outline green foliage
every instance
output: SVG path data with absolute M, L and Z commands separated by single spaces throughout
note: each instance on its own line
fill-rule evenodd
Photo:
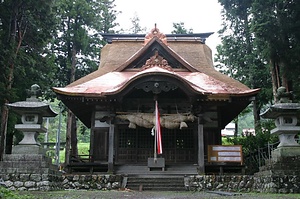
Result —
M 78 129 L 77 127 L 78 131 L 77 138 L 79 143 L 89 143 L 90 141 L 90 129 L 88 129 L 85 125 L 84 126 L 82 122 L 78 121 L 77 126 L 78 124 Z
M 223 7 L 223 21 L 224 19 L 223 27 L 219 32 L 221 36 L 222 44 L 217 47 L 217 54 L 214 60 L 219 63 L 216 67 L 222 72 L 245 84 L 251 88 L 262 88 L 256 99 L 257 107 L 255 106 L 258 110 L 253 110 L 258 112 L 263 105 L 269 102 L 272 98 L 272 89 L 271 78 L 268 67 L 267 58 L 261 55 L 261 51 L 257 43 L 255 42 L 256 38 L 251 29 L 253 21 L 251 10 L 251 1 L 218 0 Z
M 45 118 L 43 122 L 46 126 L 47 124 L 47 119 L 48 121 L 48 138 L 47 142 L 56 142 L 59 125 L 59 117 L 60 111 L 59 106 L 62 106 L 61 112 L 62 111 L 61 115 L 62 119 L 61 118 L 60 134 L 60 138 L 61 142 L 66 142 L 66 107 L 63 105 L 57 100 L 54 100 L 56 101 L 50 103 L 51 107 L 59 114 L 56 117 L 52 118 Z M 82 122 L 78 120 L 77 123 L 77 133 L 78 131 L 77 138 L 79 143 L 86 143 L 90 142 L 90 129 L 87 128 Z M 44 142 L 45 140 L 45 134 L 40 134 L 38 138 L 40 142 Z
M 97 1 L 81 0 L 72 1 L 64 0 L 58 1 L 56 6 L 57 16 L 60 21 L 57 27 L 57 31 L 51 47 L 56 56 L 57 72 L 56 74 L 57 86 L 64 86 L 72 82 L 72 79 L 75 74 L 75 80 L 88 74 L 97 69 L 99 64 L 100 50 L 104 44 L 99 33 L 108 32 L 112 32 L 112 29 L 117 25 L 115 22 L 117 13 L 114 9 L 114 0 L 95 0 Z
M 0 51 L 0 105 L 2 106 L 6 103 L 27 99 L 25 89 L 28 89 L 34 83 L 39 84 L 42 89 L 47 93 L 51 90 L 46 88 L 51 88 L 54 84 L 48 79 L 53 79 L 54 75 L 54 66 L 53 57 L 47 46 L 50 42 L 55 25 L 55 20 L 53 10 L 53 0 L 37 2 L 33 0 L 22 1 L 18 0 L 8 0 L 0 2 L 0 42 L 1 46 Z M 0 134 L 4 136 L 6 132 L 4 126 L 8 125 L 6 137 L 6 152 L 10 153 L 13 140 L 13 136 L 15 132 L 13 127 L 14 123 L 17 119 L 13 114 L 9 114 L 9 121 L 7 121 L 6 112 L 2 112 L 1 117 L 5 119 L 2 124 Z M 0 156 L 2 156 L 4 140 L 1 140 L 0 147 Z M 2 107 L 1 110 L 6 110 Z
M 1 46 L 0 51 L 1 56 L 0 61 L 1 78 L 0 79 L 0 93 L 1 105 L 5 102 L 2 100 L 15 101 L 26 98 L 25 89 L 28 89 L 32 84 L 37 83 L 43 88 L 50 88 L 53 82 L 48 80 L 53 78 L 53 61 L 52 56 L 46 47 L 50 41 L 55 25 L 55 20 L 53 10 L 53 1 L 41 1 L 37 2 L 32 0 L 24 1 L 15 1 L 9 0 L 0 2 L 0 42 Z
M 265 104 L 272 101 L 272 89 L 276 90 L 278 86 L 283 85 L 297 93 L 300 91 L 299 82 L 299 49 L 300 36 L 299 32 L 300 28 L 300 17 L 299 13 L 300 9 L 300 1 L 258 0 L 219 0 L 223 8 L 223 20 L 224 18 L 223 28 L 220 32 L 222 41 L 222 45 L 217 48 L 218 54 L 215 60 L 221 63 L 218 67 L 228 74 L 252 88 L 263 88 L 258 96 L 258 108 L 260 108 Z
M 78 143 L 78 154 L 81 155 L 89 155 L 90 145 L 90 143 Z
M 252 30 L 258 39 L 256 41 L 259 45 L 259 50 L 261 50 L 263 56 L 267 57 L 273 65 L 274 74 L 276 74 L 276 79 L 273 81 L 276 82 L 278 87 L 282 85 L 285 86 L 289 90 L 295 91 L 296 93 L 300 91 L 299 82 L 299 63 L 300 61 L 299 56 L 300 50 L 299 46 L 300 38 L 299 32 L 300 28 L 300 23 L 299 25 L 300 18 L 299 14 L 300 10 L 300 1 L 287 1 L 269 0 L 267 1 L 257 0 L 252 2 L 253 16 Z
M 238 125 L 238 136 L 243 134 L 243 129 L 253 129 L 254 127 L 253 110 L 252 106 L 250 105 L 240 113 L 237 119 Z
M 99 33 L 106 32 L 112 32 L 112 29 L 117 25 L 115 22 L 117 13 L 114 9 L 114 0 L 78 0 L 74 1 L 58 0 L 41 1 L 29 0 L 25 1 L 17 0 L 0 1 L 0 68 L 1 72 L 0 77 L 0 104 L 1 106 L 8 102 L 13 102 L 27 99 L 26 90 L 33 84 L 39 84 L 43 93 L 43 98 L 53 100 L 55 96 L 51 89 L 54 86 L 64 86 L 70 82 L 74 72 L 75 80 L 97 69 L 99 64 L 100 50 L 104 43 Z M 19 117 L 11 114 L 9 117 L 8 128 L 7 140 L 11 140 L 14 133 L 20 140 L 21 138 L 14 129 L 14 125 Z M 54 119 L 49 128 L 50 141 L 55 141 L 58 124 L 58 120 Z M 80 131 L 85 136 L 80 136 L 81 141 L 85 141 L 90 139 L 85 137 L 87 129 L 80 125 Z M 65 125 L 62 125 L 61 134 L 62 140 L 65 140 Z M 72 71 L 71 65 L 75 62 L 75 69 Z M 11 142 L 6 145 L 11 147 Z M 1 134 L 5 131 L 1 130 Z M 76 55 L 73 56 L 74 51 Z
M 90 143 L 78 143 L 78 155 L 88 155 L 90 154 L 89 149 L 90 151 Z M 65 160 L 65 150 L 61 150 L 60 153 L 60 163 L 63 163 Z
M 34 197 L 30 197 L 32 196 L 22 194 L 22 195 L 18 193 L 15 191 L 8 190 L 8 189 L 1 186 L 0 187 L 0 199 L 29 199 Z

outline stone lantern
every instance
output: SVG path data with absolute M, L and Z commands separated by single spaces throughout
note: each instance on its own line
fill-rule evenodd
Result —
M 6 105 L 12 109 L 12 110 L 20 115 L 22 124 L 16 124 L 14 128 L 23 132 L 24 136 L 21 142 L 19 142 L 17 146 L 13 147 L 12 154 L 34 154 L 41 153 L 41 148 L 36 140 L 38 133 L 45 133 L 47 129 L 43 126 L 42 121 L 43 123 L 43 117 L 55 117 L 57 114 L 51 108 L 49 104 L 40 101 L 37 97 L 41 92 L 40 87 L 36 84 L 34 84 L 29 91 L 31 97 L 26 99 L 26 101 L 21 101 L 9 104 Z
M 276 128 L 271 130 L 271 134 L 278 135 L 280 143 L 277 148 L 273 153 L 273 157 L 276 159 L 277 156 L 300 156 L 300 146 L 295 139 L 300 131 L 300 126 L 297 126 L 298 122 L 298 118 L 300 109 L 300 103 L 293 103 L 290 97 L 291 93 L 290 94 L 286 92 L 284 87 L 279 87 L 277 94 L 280 102 L 273 105 L 265 112 L 260 115 L 264 118 L 274 119 L 275 121 Z

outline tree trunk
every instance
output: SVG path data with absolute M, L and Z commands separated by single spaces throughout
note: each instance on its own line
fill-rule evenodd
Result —
M 254 125 L 255 131 L 257 132 L 261 129 L 260 122 L 260 109 L 256 100 L 254 100 L 253 103 L 253 109 Z
M 72 155 L 76 156 L 78 155 L 77 138 L 76 120 L 75 116 L 72 112 L 71 119 L 71 138 L 71 145 L 72 151 L 71 149 Z M 70 83 L 71 83 L 75 81 L 76 64 L 77 60 L 76 57 L 77 51 L 75 46 L 73 43 L 72 54 L 71 72 Z
M 73 112 L 71 117 L 72 117 L 71 121 L 72 119 L 71 123 L 72 121 L 71 132 L 71 155 L 77 157 L 78 155 L 78 149 L 77 142 L 78 144 L 77 135 L 77 129 L 75 114 L 74 116 Z
M 77 139 L 76 119 L 74 114 L 69 110 L 68 111 L 67 125 L 66 140 L 65 163 L 68 164 L 70 163 L 70 156 L 75 156 L 75 158 L 78 154 Z M 71 66 L 70 83 L 74 82 L 75 81 L 76 63 L 76 56 L 77 52 L 74 44 L 73 43 L 72 51 L 72 55 L 71 60 L 72 58 Z
M 4 160 L 3 159 L 3 157 L 5 149 L 6 137 L 7 128 L 8 112 L 9 112 L 7 107 L 4 105 L 2 106 L 1 121 L 1 135 L 0 152 L 0 161 Z
M 7 133 L 6 138 L 5 155 L 6 154 L 10 154 L 12 153 L 13 139 L 14 134 L 12 133 Z
M 235 126 L 234 137 L 238 137 L 238 125 L 239 119 L 238 116 L 235 120 Z
M 276 65 L 273 59 L 270 59 L 270 68 L 271 74 L 272 84 L 272 88 L 273 92 L 274 102 L 277 102 L 276 95 L 277 89 L 278 87 L 277 78 Z
M 71 136 L 72 120 L 72 113 L 69 109 L 68 111 L 67 118 L 67 122 L 66 137 L 65 154 L 65 164 L 68 165 L 69 165 L 70 161 L 70 157 L 71 143 Z
M 20 49 L 22 42 L 26 32 L 26 26 L 23 31 L 17 26 L 18 22 L 18 17 L 21 21 L 22 19 L 23 18 L 19 16 L 19 10 L 22 9 L 21 4 L 12 4 L 11 13 L 11 19 L 8 43 L 12 48 L 11 49 L 13 53 L 9 54 L 10 58 L 7 64 L 8 66 L 8 72 L 6 84 L 5 92 L 10 93 L 12 89 L 14 73 L 15 61 L 17 58 L 18 53 Z M 1 126 L 0 131 L 1 129 L 0 136 L 1 136 L 0 143 L 0 161 L 2 161 L 5 150 L 6 138 L 7 130 L 7 126 L 9 111 L 5 104 L 9 103 L 9 99 L 4 99 L 4 104 L 2 105 L 1 118 Z M 8 146 L 8 151 L 9 149 L 12 146 Z

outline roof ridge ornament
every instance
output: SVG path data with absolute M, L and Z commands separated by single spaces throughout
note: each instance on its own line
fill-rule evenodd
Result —
M 166 46 L 167 44 L 167 39 L 166 35 L 160 32 L 156 25 L 156 24 L 155 22 L 155 27 L 145 36 L 144 45 L 146 45 L 152 38 L 156 37 L 162 41 Z
M 145 64 L 141 67 L 141 71 L 144 70 L 145 70 L 152 67 L 157 66 L 161 68 L 165 69 L 169 71 L 173 71 L 173 69 L 168 63 L 168 61 L 158 54 L 158 51 L 155 51 L 154 55 L 147 60 Z

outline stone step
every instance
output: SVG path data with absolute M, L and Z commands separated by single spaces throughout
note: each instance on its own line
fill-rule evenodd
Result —
M 0 175 L 1 173 L 8 174 L 13 174 L 17 173 L 28 174 L 33 174 L 31 173 L 38 174 L 43 174 L 56 173 L 48 168 L 0 168 Z
M 181 191 L 185 190 L 183 177 L 128 177 L 127 184 L 127 188 L 134 190 L 140 190 L 140 189 L 144 190 L 148 190 L 167 191 Z
M 5 162 L 0 162 L 1 167 L 16 168 L 24 168 L 22 167 L 31 168 L 37 168 L 35 167 L 42 168 L 47 168 L 51 165 L 47 162 L 43 161 L 26 161 L 22 162 L 18 161 L 3 161 Z

